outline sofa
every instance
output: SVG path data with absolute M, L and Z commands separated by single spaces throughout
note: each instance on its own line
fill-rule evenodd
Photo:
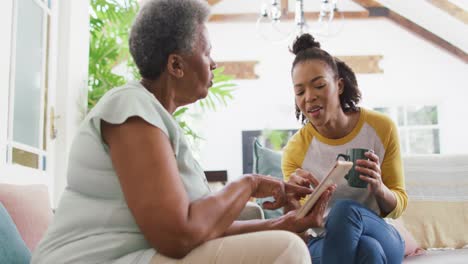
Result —
M 438 155 L 434 156 L 404 157 L 404 168 L 406 179 L 406 185 L 409 196 L 409 203 L 407 209 L 400 220 L 409 235 L 405 238 L 414 239 L 413 256 L 406 256 L 404 264 L 442 264 L 468 263 L 468 155 Z M 26 263 L 28 259 L 46 230 L 52 219 L 52 211 L 49 202 L 47 188 L 41 185 L 19 186 L 0 183 L 0 263 Z M 258 144 L 254 149 L 254 168 L 256 172 L 278 176 L 278 161 L 280 154 L 265 148 Z M 239 217 L 239 220 L 271 218 L 276 216 L 259 206 L 263 201 L 260 199 L 255 202 L 249 202 Z M 18 261 L 5 261 L 9 257 Z M 7 209 L 1 211 L 2 206 Z
M 0 264 L 29 264 L 32 253 L 47 230 L 48 226 L 52 221 L 53 215 L 53 211 L 50 204 L 48 190 L 45 185 L 20 185 L 4 184 L 0 183 Z M 265 218 L 262 210 L 255 202 L 248 202 L 238 218 L 239 220 L 258 219 Z
M 48 189 L 45 185 L 22 185 L 0 184 L 0 264 L 18 264 L 29 263 L 31 255 L 38 243 L 45 233 L 52 220 L 53 212 L 50 205 Z
M 394 222 L 400 232 L 406 240 L 406 256 L 403 263 L 408 264 L 443 264 L 468 263 L 468 155 L 425 155 L 423 156 L 411 156 L 403 157 L 403 162 L 407 192 L 409 197 L 407 209 L 402 216 Z M 283 178 L 280 166 L 281 153 L 264 147 L 256 140 L 253 145 L 253 172 Z M 264 218 L 275 218 L 282 214 L 281 210 L 263 210 Z M 255 200 L 260 205 L 268 198 Z
M 432 155 L 428 156 L 418 156 L 404 157 L 403 161 L 406 180 L 406 186 L 409 197 L 409 202 L 406 210 L 401 218 L 405 226 L 421 247 L 426 249 L 425 254 L 408 258 L 403 262 L 409 264 L 424 263 L 428 264 L 437 263 L 468 263 L 468 155 Z

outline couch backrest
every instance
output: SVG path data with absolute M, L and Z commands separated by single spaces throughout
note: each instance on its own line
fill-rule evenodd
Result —
M 22 185 L 0 184 L 0 201 L 7 210 L 14 222 L 21 236 L 30 250 L 33 251 L 38 243 L 45 233 L 52 219 L 52 212 L 49 200 L 48 188 L 44 185 Z
M 468 155 L 429 155 L 425 156 L 409 156 L 403 158 L 406 187 L 409 198 L 408 206 L 402 217 L 405 227 L 413 234 L 419 245 L 425 248 L 444 247 L 459 248 L 468 244 L 468 198 Z M 281 154 L 268 149 L 255 142 L 253 154 L 254 158 L 254 173 L 269 174 L 279 178 L 283 178 L 280 165 Z M 265 210 L 265 218 L 275 218 L 282 214 L 282 210 Z M 256 200 L 260 205 L 269 198 Z
M 468 245 L 468 209 L 468 155 L 430 155 L 428 156 L 409 156 L 403 158 L 404 169 L 406 181 L 406 187 L 409 198 L 408 206 L 402 217 L 405 225 L 422 247 L 426 248 L 441 247 L 459 248 Z

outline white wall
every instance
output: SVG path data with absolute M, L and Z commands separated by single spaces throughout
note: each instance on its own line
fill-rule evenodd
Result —
M 457 58 L 400 27 L 387 19 L 380 18 L 369 20 L 354 20 L 346 21 L 345 27 L 340 35 L 322 42 L 322 47 L 334 55 L 384 55 L 381 66 L 384 70 L 384 74 L 362 74 L 357 76 L 363 95 L 362 105 L 369 107 L 390 105 L 435 103 L 440 105 L 441 143 L 441 153 L 468 153 L 468 139 L 465 135 L 468 128 L 468 123 L 464 117 L 468 116 L 468 109 L 463 101 L 468 99 L 468 87 L 465 79 L 468 73 L 468 66 Z M 226 107 L 215 113 L 207 113 L 194 125 L 206 140 L 200 143 L 200 160 L 206 170 L 228 170 L 229 179 L 235 179 L 242 174 L 242 153 L 241 130 L 259 130 L 267 128 L 299 128 L 294 116 L 294 99 L 290 77 L 290 68 L 293 57 L 288 51 L 286 44 L 272 45 L 257 37 L 254 24 L 231 23 L 217 24 L 212 23 L 208 26 L 212 42 L 214 59 L 219 61 L 244 60 L 257 60 L 256 74 L 261 77 L 257 80 L 236 81 L 238 85 L 234 100 Z
M 61 116 L 57 121 L 58 134 L 56 140 L 54 180 L 54 204 L 55 206 L 66 185 L 66 173 L 69 150 L 74 136 L 87 108 L 87 93 L 89 42 L 89 0 L 81 0 L 79 1 L 60 1 L 59 10 L 58 48 L 56 106 L 57 114 Z
M 401 0 L 377 0 L 382 4 L 392 10 L 414 22 L 424 28 L 434 33 L 450 43 L 468 53 L 468 28 L 466 24 L 438 7 L 425 0 L 413 0 L 409 1 Z M 467 4 L 466 0 L 464 1 L 457 0 L 452 3 L 466 10 Z

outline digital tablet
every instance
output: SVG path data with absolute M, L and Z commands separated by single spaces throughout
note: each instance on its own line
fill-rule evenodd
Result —
M 337 160 L 335 164 L 332 168 L 328 174 L 319 184 L 314 190 L 312 194 L 308 197 L 306 201 L 303 205 L 299 210 L 297 214 L 298 217 L 301 218 L 307 215 L 320 197 L 327 188 L 332 185 L 338 183 L 339 179 L 343 178 L 353 166 L 353 163 L 349 161 Z

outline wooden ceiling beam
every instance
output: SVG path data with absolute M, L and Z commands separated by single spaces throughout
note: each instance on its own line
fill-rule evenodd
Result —
M 357 74 L 377 74 L 382 73 L 385 71 L 380 67 L 380 63 L 383 58 L 383 55 L 355 55 L 351 56 L 336 56 L 343 61 Z
M 435 45 L 443 49 L 453 55 L 461 59 L 463 62 L 468 63 L 468 53 L 450 43 L 432 32 L 428 30 L 388 8 L 373 0 L 354 0 L 352 1 L 360 5 L 368 10 L 371 17 L 385 17 L 396 23 L 402 27 L 426 40 Z
M 443 49 L 459 58 L 466 63 L 468 63 L 468 53 L 457 47 L 433 33 L 381 4 L 374 0 L 351 0 L 366 9 L 366 11 L 347 11 L 343 12 L 345 18 L 350 19 L 363 19 L 373 17 L 386 17 L 404 28 Z M 252 23 L 257 21 L 259 17 L 259 13 L 245 13 L 241 14 L 214 14 L 210 17 L 209 22 L 229 23 L 236 22 Z M 281 4 L 283 16 L 283 21 L 290 21 L 294 20 L 294 12 L 289 12 L 288 9 L 289 0 L 281 0 Z M 304 15 L 306 20 L 314 20 L 318 18 L 320 12 L 305 12 Z M 212 5 L 213 5 L 223 0 L 206 0 Z
M 242 22 L 247 23 L 256 22 L 259 17 L 259 13 L 243 13 L 241 14 L 212 14 L 208 22 L 230 23 L 235 22 Z M 369 11 L 347 11 L 343 13 L 345 18 L 354 19 L 360 19 L 369 18 Z M 309 20 L 313 20 L 318 19 L 319 12 L 305 12 L 304 15 L 305 19 Z M 294 12 L 289 12 L 285 15 L 283 15 L 283 21 L 294 21 Z
M 450 43 L 444 39 L 438 36 L 424 28 L 402 16 L 390 10 L 388 18 L 402 27 L 417 35 L 426 40 L 445 50 L 455 56 L 461 59 L 463 62 L 468 63 L 468 55 L 466 52 Z
M 217 64 L 218 67 L 224 67 L 223 75 L 224 74 L 234 76 L 235 79 L 258 79 L 259 77 L 255 72 L 255 66 L 260 62 L 256 61 L 218 61 Z
M 369 8 L 380 7 L 384 7 L 379 2 L 372 0 L 354 0 L 352 1 L 367 9 Z
M 289 0 L 281 0 L 281 9 L 282 15 L 284 15 L 288 13 L 289 11 Z
M 207 0 L 208 4 L 212 6 L 216 4 L 222 0 Z
M 468 24 L 468 12 L 466 11 L 462 8 L 454 4 L 447 0 L 425 0 L 429 3 L 445 12 L 456 19 L 457 19 L 465 24 Z

